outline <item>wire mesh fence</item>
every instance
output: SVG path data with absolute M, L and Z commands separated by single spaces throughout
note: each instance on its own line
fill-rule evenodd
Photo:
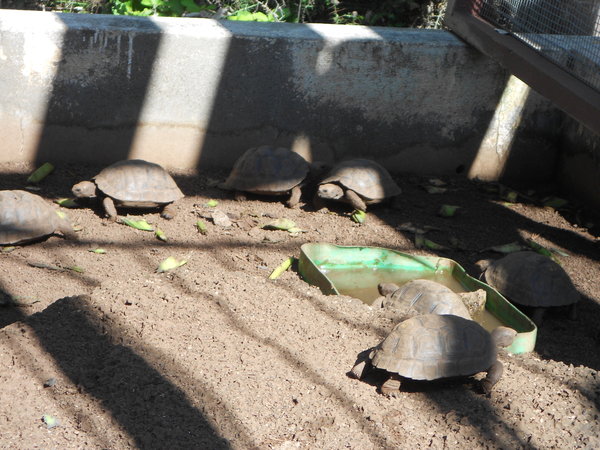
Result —
M 491 23 L 501 31 L 511 34 L 531 47 L 596 90 L 600 92 L 600 0 L 474 0 L 474 11 L 478 16 Z

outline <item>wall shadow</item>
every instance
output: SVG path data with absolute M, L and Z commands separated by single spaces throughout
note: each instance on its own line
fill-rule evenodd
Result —
M 437 55 L 419 58 L 396 39 L 386 40 L 393 31 L 378 27 L 369 27 L 368 31 L 353 39 L 330 40 L 309 26 L 296 24 L 270 24 L 276 31 L 279 27 L 297 40 L 293 47 L 284 39 L 274 38 L 270 44 L 272 58 L 276 63 L 266 69 L 253 63 L 252 24 L 245 29 L 237 22 L 219 21 L 219 25 L 232 33 L 206 130 L 207 134 L 199 149 L 198 169 L 205 167 L 230 168 L 237 157 L 250 147 L 266 144 L 293 147 L 308 159 L 333 163 L 349 157 L 372 157 L 372 137 L 376 136 L 379 150 L 376 159 L 415 172 L 461 172 L 470 166 L 476 155 L 502 93 L 508 74 L 498 70 L 498 85 L 491 92 L 477 92 L 490 102 L 476 111 L 471 111 L 468 95 L 469 87 L 453 78 L 449 80 L 436 75 Z M 429 113 L 419 113 L 419 106 L 430 108 L 437 103 L 445 106 L 438 114 L 448 118 L 450 131 L 431 128 Z M 473 50 L 457 62 L 453 53 L 445 56 L 447 64 L 471 65 L 483 71 L 482 56 Z M 391 97 L 402 103 L 394 117 L 375 118 L 371 111 L 380 103 L 389 104 Z M 425 80 L 415 79 L 410 89 L 406 89 L 406 71 L 418 69 L 428 73 Z M 357 82 L 358 78 L 373 81 L 369 87 Z M 469 114 L 462 126 L 455 117 Z M 547 126 L 536 117 L 532 122 L 537 127 Z M 363 55 L 368 51 L 376 56 L 367 58 Z M 516 138 L 516 145 L 528 144 Z M 399 68 L 398 60 L 405 63 Z
M 60 47 L 62 57 L 57 66 L 46 108 L 46 113 L 35 159 L 36 163 L 59 160 L 63 162 L 73 161 L 103 163 L 111 163 L 128 157 L 135 132 L 148 89 L 154 63 L 161 40 L 160 28 L 148 18 L 69 14 L 53 14 L 66 26 Z M 117 35 L 113 30 L 130 22 L 128 36 Z M 95 83 L 87 82 L 88 74 L 94 77 Z M 124 81 L 119 84 L 114 82 L 115 76 Z M 94 135 L 93 139 L 89 138 L 90 132 Z M 80 57 L 85 51 L 85 58 Z
M 128 347 L 119 343 L 119 339 L 92 309 L 85 296 L 60 298 L 43 311 L 23 319 L 34 331 L 47 352 L 57 363 L 63 373 L 79 386 L 84 393 L 98 399 L 114 418 L 133 438 L 138 448 L 159 448 L 164 447 L 229 449 L 229 444 L 204 417 L 203 413 L 191 405 L 182 391 L 166 379 L 138 354 Z

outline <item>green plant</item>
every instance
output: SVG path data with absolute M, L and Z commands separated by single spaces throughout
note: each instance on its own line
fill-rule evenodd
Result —
M 320 22 L 325 23 L 429 28 L 440 28 L 446 2 L 445 0 L 386 0 L 382 1 L 338 0 L 232 0 L 224 1 L 220 6 L 226 6 L 230 12 L 229 19 L 236 20 L 249 20 L 306 23 Z
M 207 5 L 201 6 L 195 3 L 194 0 L 110 0 L 112 14 L 119 15 L 153 16 L 151 15 L 179 17 L 187 13 L 196 13 L 202 11 L 212 11 L 217 8 L 213 5 Z
M 324 23 L 426 28 L 440 28 L 447 0 L 371 0 L 367 1 L 357 0 L 109 0 L 112 14 L 148 16 L 154 15 L 163 16 L 180 16 L 189 14 L 206 12 L 206 18 L 218 10 L 223 12 L 222 17 L 229 20 L 240 21 L 311 23 Z M 91 0 L 97 2 L 102 0 Z
M 40 0 L 40 6 L 45 10 L 75 13 L 92 13 L 96 14 L 105 12 L 105 0 L 84 0 L 80 1 L 68 0 Z

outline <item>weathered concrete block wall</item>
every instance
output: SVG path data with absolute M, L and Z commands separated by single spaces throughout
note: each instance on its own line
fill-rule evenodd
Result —
M 268 143 L 290 146 L 309 158 L 330 161 L 358 155 L 377 159 L 395 172 L 446 173 L 460 171 L 487 179 L 501 176 L 547 178 L 554 174 L 561 114 L 547 101 L 508 77 L 504 70 L 448 32 L 325 25 L 258 24 L 196 19 L 145 18 L 77 15 L 0 10 L 0 124 L 2 137 L 0 161 L 61 161 L 106 163 L 128 157 L 140 157 L 172 167 L 228 168 L 247 147 Z
M 584 202 L 600 211 L 600 137 L 576 121 L 570 118 L 565 120 L 561 149 L 557 175 L 560 182 L 567 190 L 576 195 Z

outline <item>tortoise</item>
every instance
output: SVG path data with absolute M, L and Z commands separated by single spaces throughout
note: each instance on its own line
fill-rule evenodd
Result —
M 497 359 L 497 347 L 505 347 L 510 345 L 516 335 L 516 331 L 507 327 L 498 327 L 491 334 L 476 322 L 454 315 L 425 314 L 413 317 L 397 324 L 386 338 L 368 354 L 367 358 L 360 359 L 350 372 L 357 378 L 361 379 L 370 368 L 382 369 L 389 372 L 389 377 L 381 387 L 381 393 L 390 396 L 396 395 L 399 391 L 402 377 L 417 380 L 434 380 L 448 377 L 467 376 L 486 371 L 487 375 L 480 385 L 484 393 L 489 394 L 492 388 L 500 379 L 503 369 L 502 364 Z
M 445 285 L 431 280 L 421 279 L 417 279 L 408 282 L 401 287 L 394 283 L 379 283 L 378 288 L 379 292 L 382 296 L 375 300 L 371 306 L 376 308 L 381 307 L 392 311 L 404 318 L 422 314 L 453 314 L 468 319 L 472 319 L 469 311 L 461 299 L 461 297 Z
M 115 205 L 119 206 L 139 208 L 162 207 L 161 216 L 166 219 L 172 219 L 175 214 L 173 203 L 184 196 L 174 180 L 163 167 L 157 164 L 138 159 L 119 161 L 105 168 L 90 181 L 83 181 L 74 185 L 71 192 L 78 198 L 101 198 L 106 215 L 115 222 L 118 218 L 117 211 Z
M 65 238 L 74 238 L 75 234 L 70 223 L 66 219 L 59 216 L 58 211 L 41 197 L 35 194 L 20 190 L 1 190 L 0 195 L 0 245 L 6 245 L 19 244 L 36 240 L 59 231 Z
M 375 204 L 399 195 L 401 190 L 386 169 L 376 162 L 368 159 L 349 159 L 341 162 L 335 166 L 324 179 L 320 181 L 315 201 L 315 205 L 319 210 L 322 204 L 321 199 L 342 201 L 351 204 L 355 210 L 367 211 L 367 204 Z
M 244 192 L 262 195 L 289 195 L 286 205 L 291 208 L 295 208 L 299 203 L 303 188 L 308 178 L 314 174 L 319 167 L 318 163 L 311 164 L 298 154 L 286 148 L 264 145 L 246 150 L 236 161 L 227 179 L 218 186 L 223 189 L 235 191 L 235 200 L 242 201 L 246 199 Z
M 532 308 L 532 319 L 537 326 L 541 325 L 546 308 L 570 305 L 569 315 L 571 319 L 576 319 L 576 305 L 580 296 L 568 275 L 560 265 L 548 257 L 532 251 L 522 251 L 509 254 L 498 260 L 491 262 L 486 261 L 482 263 L 485 269 L 483 275 L 486 282 L 514 303 Z

